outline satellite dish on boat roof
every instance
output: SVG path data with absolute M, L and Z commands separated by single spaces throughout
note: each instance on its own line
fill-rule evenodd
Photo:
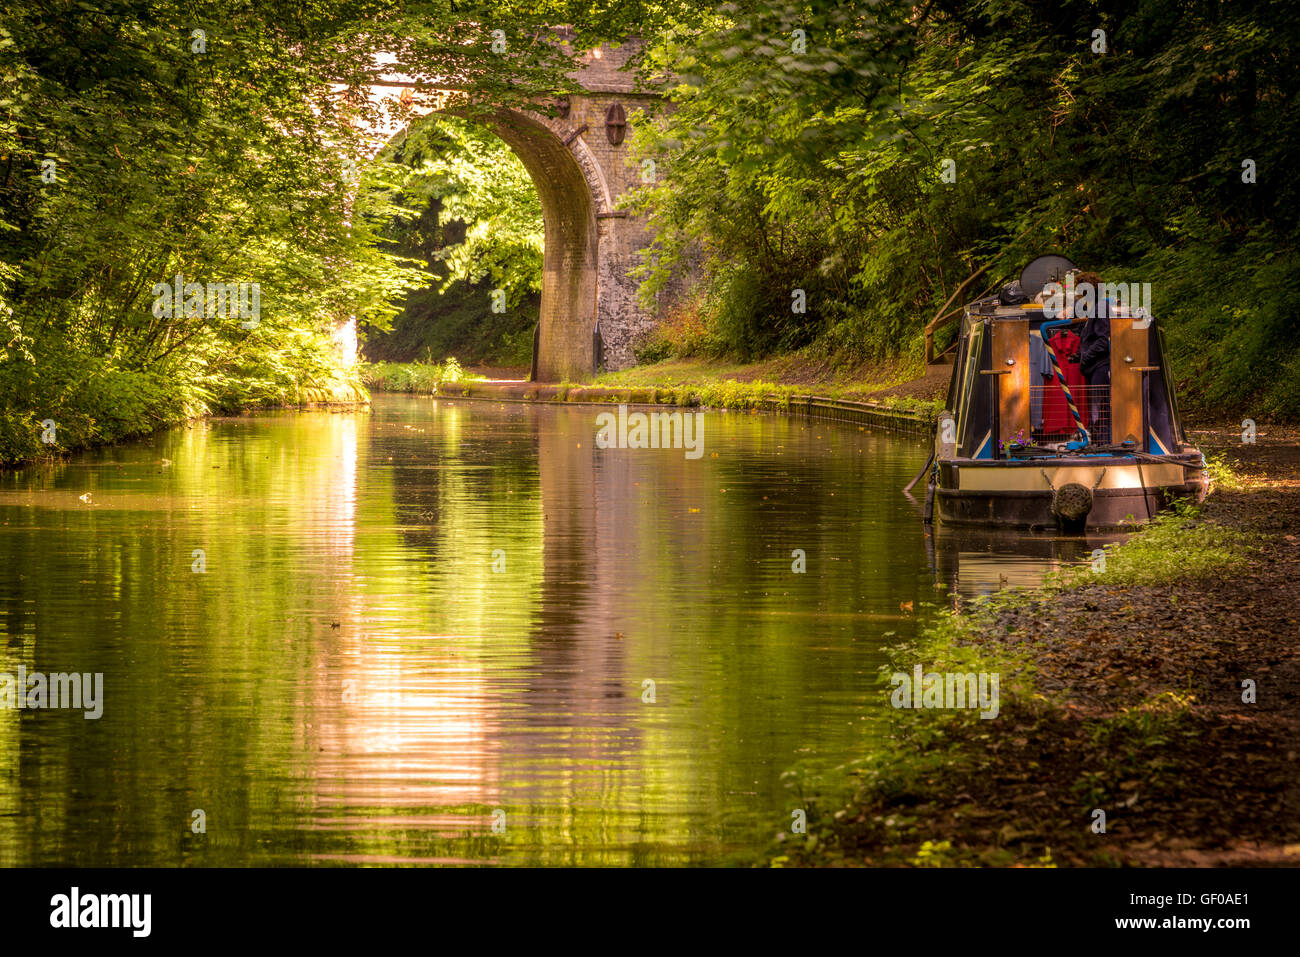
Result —
M 1020 287 L 1032 298 L 1037 297 L 1044 287 L 1051 282 L 1064 282 L 1065 274 L 1077 268 L 1074 263 L 1064 256 L 1053 254 L 1048 254 L 1036 258 L 1024 267 L 1020 275 Z

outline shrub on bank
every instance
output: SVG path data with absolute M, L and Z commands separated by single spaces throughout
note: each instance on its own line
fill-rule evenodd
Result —
M 363 400 L 366 393 L 356 370 L 338 368 L 332 361 L 325 341 L 298 342 L 295 347 L 247 355 L 243 360 L 211 365 L 186 359 L 164 367 L 141 370 L 126 368 L 117 359 L 73 353 L 57 342 L 54 348 L 38 352 L 41 358 L 31 363 L 11 362 L 0 367 L 0 468 L 135 438 L 209 413 L 314 402 Z M 42 424 L 53 421 L 52 431 Z
M 366 386 L 377 391 L 434 394 L 443 383 L 460 382 L 479 377 L 468 376 L 455 358 L 448 358 L 442 363 L 393 363 L 385 362 L 364 364 L 361 368 L 361 378 Z

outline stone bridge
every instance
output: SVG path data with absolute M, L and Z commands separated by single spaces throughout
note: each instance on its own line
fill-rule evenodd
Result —
M 616 370 L 634 364 L 633 347 L 655 321 L 637 304 L 637 282 L 629 274 L 651 237 L 642 218 L 614 209 L 619 196 L 640 182 L 641 171 L 629 164 L 629 135 L 632 111 L 652 102 L 652 97 L 634 94 L 633 74 L 619 71 L 636 49 L 630 42 L 615 49 L 606 46 L 575 57 L 575 78 L 583 91 L 560 102 L 559 116 L 517 109 L 501 109 L 485 121 L 520 158 L 540 194 L 545 230 L 544 271 L 534 377 L 541 382 L 589 381 L 599 366 Z M 418 115 L 449 110 L 447 91 L 418 91 L 419 84 L 386 78 L 370 87 L 371 102 L 404 97 Z M 356 331 L 354 318 L 337 333 L 344 355 L 356 356 Z M 393 119 L 387 127 L 374 128 L 376 151 L 405 125 Z

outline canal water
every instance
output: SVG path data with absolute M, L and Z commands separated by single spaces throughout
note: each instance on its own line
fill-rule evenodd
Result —
M 282 413 L 214 420 L 0 478 L 0 675 L 103 674 L 97 720 L 74 708 L 0 708 L 0 865 L 157 865 L 471 863 L 615 865 L 717 863 L 788 830 L 798 799 L 784 772 L 837 765 L 870 752 L 883 727 L 885 653 L 954 596 L 1033 582 L 1063 554 L 1059 541 L 929 539 L 917 505 L 899 492 L 926 459 L 926 442 L 847 425 L 733 412 L 704 412 L 701 451 L 596 448 L 598 407 L 531 406 L 378 395 L 371 413 Z

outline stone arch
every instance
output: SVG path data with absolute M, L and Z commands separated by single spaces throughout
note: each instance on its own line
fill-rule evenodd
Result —
M 615 202 L 633 183 L 634 175 L 626 165 L 626 148 L 605 139 L 605 114 L 613 103 L 633 107 L 640 101 L 620 71 L 631 45 L 619 53 L 592 54 L 581 58 L 582 93 L 573 94 L 564 118 L 551 117 L 530 109 L 504 106 L 487 113 L 467 109 L 460 91 L 427 87 L 398 77 L 370 85 L 371 103 L 382 106 L 400 88 L 407 110 L 380 109 L 382 119 L 369 125 L 371 157 L 408 123 L 397 116 L 444 114 L 470 118 L 487 126 L 519 156 L 539 193 L 544 217 L 545 243 L 540 324 L 536 364 L 539 381 L 587 381 L 597 369 L 595 334 L 600 331 L 604 364 L 614 370 L 635 364 L 633 347 L 655 322 L 639 303 L 633 271 L 638 251 L 650 243 L 643 220 L 615 208 Z M 355 321 L 349 320 L 351 355 L 355 356 Z
M 492 115 L 487 123 L 520 159 L 538 191 L 543 213 L 545 237 L 537 370 L 539 381 L 582 381 L 590 378 L 595 366 L 594 336 L 597 321 L 601 247 L 598 215 L 610 213 L 613 204 L 608 187 L 599 165 L 581 140 L 580 131 L 568 128 L 567 124 L 525 111 L 501 110 Z

